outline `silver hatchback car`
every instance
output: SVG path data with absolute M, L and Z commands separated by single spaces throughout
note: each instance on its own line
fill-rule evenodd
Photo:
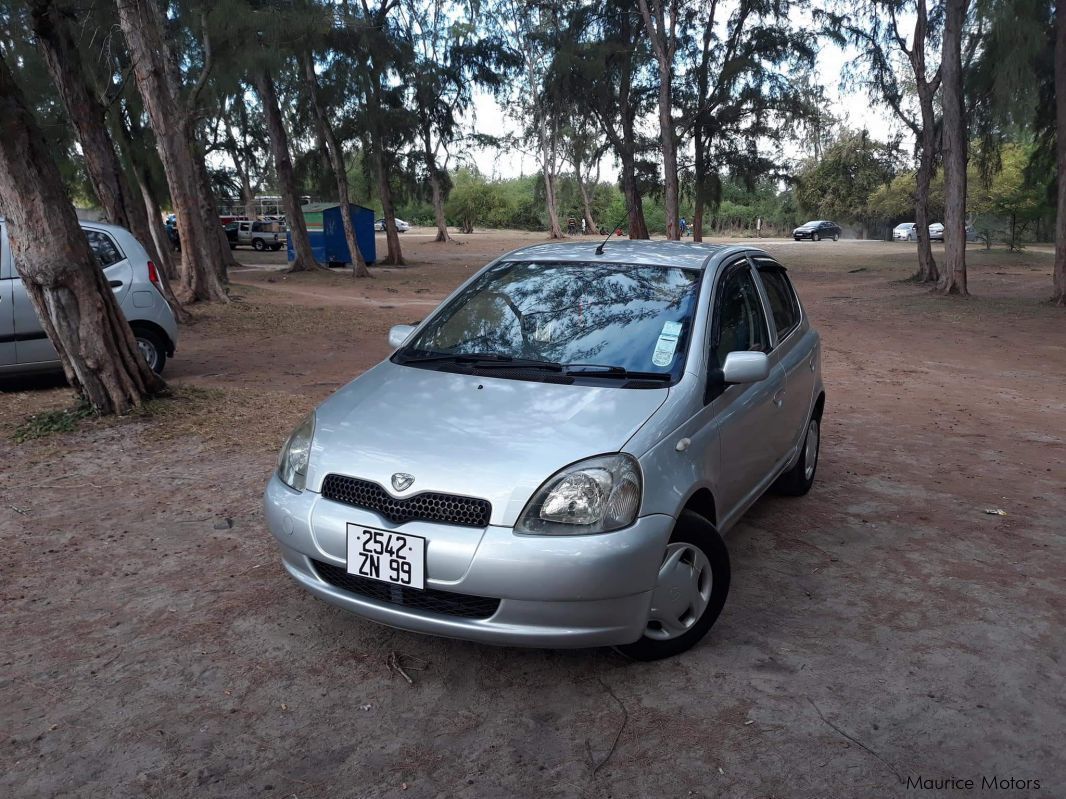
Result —
M 537 245 L 505 254 L 474 275 L 417 327 L 397 326 L 390 333 L 393 355 L 335 393 L 301 423 L 285 444 L 265 494 L 265 516 L 290 576 L 317 597 L 369 619 L 408 630 L 498 644 L 558 647 L 613 645 L 637 659 L 656 659 L 682 652 L 702 638 L 720 614 L 728 592 L 731 566 L 722 536 L 771 485 L 792 496 L 806 493 L 814 481 L 824 400 L 818 333 L 811 327 L 783 267 L 766 253 L 750 247 L 619 241 L 600 247 L 582 243 Z
M 128 230 L 111 224 L 82 222 L 81 226 L 131 328 L 140 351 L 152 369 L 161 372 L 169 355 L 173 355 L 177 339 L 177 324 L 172 310 L 159 289 L 159 274 L 143 247 Z M 0 374 L 8 374 L 60 369 L 58 352 L 46 334 L 14 265 L 8 241 L 7 225 L 0 217 Z

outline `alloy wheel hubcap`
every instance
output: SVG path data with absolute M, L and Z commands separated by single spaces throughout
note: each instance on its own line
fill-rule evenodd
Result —
M 678 542 L 668 545 L 653 594 L 649 619 L 645 634 L 649 638 L 660 640 L 670 640 L 683 634 L 693 627 L 702 616 L 709 603 L 713 581 L 711 568 L 708 558 L 697 546 L 688 543 Z
M 817 420 L 812 419 L 809 426 L 806 438 L 804 457 L 804 465 L 805 463 L 804 475 L 806 480 L 810 480 L 814 473 L 817 462 L 819 447 L 819 426 Z

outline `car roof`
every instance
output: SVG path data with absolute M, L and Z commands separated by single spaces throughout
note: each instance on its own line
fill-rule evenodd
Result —
M 595 253 L 602 241 L 560 242 L 536 244 L 514 250 L 501 257 L 501 261 L 549 260 L 556 262 L 585 262 L 618 263 L 703 269 L 731 255 L 747 253 L 767 254 L 753 247 L 707 243 L 618 239 L 612 238 L 604 244 L 602 255 Z
M 107 231 L 114 233 L 131 235 L 128 230 L 124 227 L 101 221 L 95 221 L 79 219 L 78 222 L 81 227 Z M 0 213 L 0 223 L 6 223 L 6 217 Z

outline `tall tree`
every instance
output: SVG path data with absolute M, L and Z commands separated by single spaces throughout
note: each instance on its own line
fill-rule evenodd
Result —
M 462 136 L 461 121 L 471 106 L 475 87 L 498 92 L 507 78 L 518 66 L 518 62 L 495 34 L 478 25 L 476 17 L 482 6 L 477 0 L 401 0 L 403 35 L 412 42 L 414 56 L 409 64 L 410 72 L 406 79 L 410 93 L 410 105 L 415 111 L 420 160 L 429 188 L 437 231 L 436 242 L 446 242 L 449 238 L 444 209 L 449 181 L 447 170 L 453 147 Z
M 281 113 L 274 79 L 268 66 L 260 66 L 253 70 L 253 80 L 262 105 L 273 152 L 275 169 L 286 214 L 286 223 L 292 239 L 295 256 L 289 270 L 293 272 L 325 268 L 315 259 L 302 210 L 299 204 L 299 195 L 289 147 L 288 136 Z
M 46 0 L 31 0 L 30 5 L 33 28 L 49 72 L 58 90 L 69 119 L 77 132 L 87 170 L 98 198 L 109 221 L 130 230 L 149 252 L 153 260 L 163 266 L 165 249 L 158 251 L 150 229 L 149 219 L 142 199 L 133 193 L 106 123 L 106 109 L 95 88 L 90 85 L 90 72 L 75 38 L 77 8 L 73 4 Z M 160 281 L 161 289 L 180 320 L 186 321 L 190 317 L 173 294 L 165 268 Z
M 711 1 L 696 19 L 696 27 L 704 30 L 698 47 L 692 47 L 686 59 L 691 66 L 688 74 L 695 73 L 695 90 L 680 104 L 685 111 L 682 132 L 691 131 L 693 143 L 694 241 L 702 241 L 705 207 L 718 208 L 725 175 L 754 187 L 757 179 L 776 170 L 776 160 L 763 151 L 769 146 L 780 145 L 796 124 L 816 116 L 821 92 L 810 88 L 808 78 L 817 53 L 814 35 L 805 28 L 792 28 L 788 16 L 799 5 L 785 1 L 767 4 L 762 0 L 740 0 L 724 20 L 715 17 L 728 11 Z
M 4 58 L 0 53 L 0 204 L 4 209 L 14 263 L 45 330 L 59 354 L 68 382 L 99 413 L 123 413 L 166 387 L 139 353 L 133 335 L 89 246 L 43 136 Z
M 206 184 L 203 160 L 196 151 L 196 125 L 198 96 L 212 69 L 210 48 L 206 46 L 200 72 L 187 95 L 183 95 L 179 86 L 177 61 L 165 36 L 162 11 L 155 0 L 118 0 L 119 19 L 130 51 L 136 81 L 154 132 L 160 157 L 166 173 L 182 248 L 181 292 L 183 299 L 228 301 L 224 285 L 225 265 L 230 255 L 228 247 L 224 247 L 216 209 L 210 194 L 205 194 Z
M 1066 305 L 1066 0 L 1057 0 L 1055 10 L 1054 78 L 1056 118 L 1057 212 L 1055 232 L 1056 240 L 1054 275 L 1053 281 L 1054 291 L 1052 301 L 1059 306 Z
M 550 38 L 559 25 L 560 3 L 527 3 L 520 0 L 503 0 L 499 7 L 510 48 L 519 55 L 522 66 L 523 80 L 515 83 L 516 92 L 511 101 L 525 127 L 527 136 L 536 146 L 543 182 L 549 238 L 556 239 L 563 237 L 559 216 L 557 183 L 559 170 L 561 122 L 560 115 L 562 99 L 554 85 L 545 86 L 551 64 Z
M 648 144 L 640 134 L 638 120 L 650 109 L 653 90 L 643 79 L 642 64 L 651 57 L 640 14 L 629 0 L 607 0 L 600 6 L 573 4 L 568 10 L 565 24 L 560 25 L 553 43 L 554 57 L 550 76 L 562 89 L 557 93 L 574 105 L 573 113 L 593 118 L 620 166 L 619 182 L 625 199 L 629 238 L 648 239 L 648 231 L 643 209 L 644 184 L 641 179 L 641 157 Z M 620 220 L 605 220 L 613 226 Z
M 918 152 L 918 164 L 914 197 L 915 219 L 919 234 L 917 243 L 918 269 L 914 277 L 917 282 L 936 283 L 940 277 L 927 232 L 930 221 L 929 194 L 940 146 L 936 102 L 941 80 L 941 73 L 936 52 L 940 9 L 936 6 L 932 15 L 925 0 L 864 0 L 844 22 L 845 37 L 858 48 L 865 71 L 854 78 L 868 88 L 873 99 L 889 107 L 895 115 L 914 135 Z M 900 20 L 912 16 L 914 23 L 909 40 Z M 903 56 L 909 74 L 901 75 L 897 54 Z M 917 114 L 907 101 L 911 90 L 917 97 Z
M 353 277 L 370 277 L 365 259 L 359 247 L 351 215 L 347 170 L 342 149 L 328 116 L 319 98 L 318 81 L 313 58 L 305 52 L 301 57 L 305 83 L 322 148 L 326 153 L 335 177 L 341 216 L 347 246 L 352 259 Z
M 968 134 L 966 119 L 963 80 L 962 45 L 969 0 L 946 0 L 941 60 L 943 123 L 944 201 L 945 206 L 944 227 L 945 257 L 945 272 L 938 288 L 944 294 L 968 295 L 966 264 L 966 213 Z
M 638 0 L 638 4 L 653 51 L 658 71 L 658 112 L 664 183 L 664 201 L 666 216 L 666 235 L 668 239 L 680 239 L 679 212 L 678 137 L 673 110 L 674 96 L 675 60 L 692 12 L 681 0 Z

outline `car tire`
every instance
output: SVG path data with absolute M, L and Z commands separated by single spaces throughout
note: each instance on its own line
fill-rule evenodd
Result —
M 816 232 L 811 234 L 811 239 L 813 242 L 817 242 L 821 239 L 820 235 Z
M 838 233 L 834 233 L 832 237 L 833 242 L 837 242 L 839 239 L 839 235 Z
M 167 349 L 165 341 L 156 331 L 144 327 L 134 326 L 133 331 L 138 350 L 155 374 L 161 374 L 165 366 L 167 358 Z
M 793 467 L 778 478 L 773 487 L 777 493 L 789 496 L 802 496 L 807 494 L 813 485 L 817 468 L 820 445 L 820 416 L 813 416 L 809 421 L 798 460 Z
M 252 245 L 254 250 L 261 252 L 265 250 L 266 248 L 265 242 L 261 239 L 253 239 Z
M 635 660 L 652 661 L 674 656 L 691 648 L 705 636 L 720 615 L 729 591 L 731 571 L 727 546 L 712 523 L 698 514 L 685 509 L 678 518 L 664 555 L 659 584 L 653 594 L 651 614 L 671 619 L 677 626 L 672 631 L 655 618 L 649 618 L 645 632 L 636 642 L 615 647 L 619 652 Z M 672 560 L 676 567 L 663 573 Z

